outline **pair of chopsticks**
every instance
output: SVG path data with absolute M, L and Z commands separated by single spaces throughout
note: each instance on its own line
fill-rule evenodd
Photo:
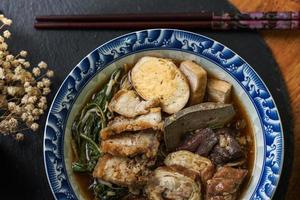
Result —
M 211 12 L 201 12 L 197 13 L 162 13 L 158 14 L 153 13 L 143 14 L 114 14 L 92 15 L 59 15 L 37 16 L 34 26 L 37 29 L 135 29 L 158 28 L 168 28 L 191 29 L 233 30 L 247 29 L 250 30 L 268 29 L 273 30 L 293 30 L 300 29 L 300 12 L 253 12 L 231 13 L 226 13 L 218 14 Z

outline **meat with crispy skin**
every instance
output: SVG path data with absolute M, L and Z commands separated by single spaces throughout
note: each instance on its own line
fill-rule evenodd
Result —
M 146 101 L 142 101 L 139 97 L 133 90 L 129 90 L 121 89 L 116 93 L 112 99 L 109 104 L 109 109 L 123 116 L 133 118 L 131 117 L 135 117 L 139 115 L 146 114 L 150 111 L 150 107 L 151 108 L 159 106 L 159 99 L 154 99 Z
M 100 131 L 100 134 L 101 138 L 105 140 L 114 135 L 116 135 L 126 131 L 136 131 L 143 130 L 151 128 L 155 130 L 161 130 L 163 125 L 162 124 L 161 108 L 152 108 L 148 114 L 142 115 L 135 118 L 126 118 L 122 116 L 115 117 L 113 120 L 108 123 L 108 127 L 105 128 Z
M 105 156 L 99 158 L 98 162 L 93 172 L 93 178 L 97 178 L 122 186 L 128 187 L 133 185 L 138 187 L 146 184 L 149 175 L 151 171 L 147 167 L 147 161 L 145 160 L 130 159 L 125 157 L 120 157 L 114 156 L 107 154 L 103 155 Z
M 236 199 L 239 188 L 244 179 L 247 174 L 247 170 L 241 169 L 237 169 L 229 167 L 220 167 L 215 174 L 212 179 L 207 181 L 206 195 L 206 199 L 209 200 L 234 200 Z
M 134 156 L 140 154 L 144 154 L 148 157 L 155 157 L 157 153 L 159 145 L 160 144 L 158 138 L 158 131 L 150 130 L 145 130 L 134 134 L 130 133 L 121 135 L 110 139 L 104 140 L 101 143 L 101 149 L 103 152 L 118 156 Z

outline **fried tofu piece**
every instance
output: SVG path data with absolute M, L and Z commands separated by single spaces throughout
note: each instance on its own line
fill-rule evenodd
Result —
M 122 116 L 115 117 L 113 120 L 108 123 L 108 126 L 100 131 L 100 135 L 103 140 L 107 139 L 114 135 L 115 135 L 128 131 L 136 131 L 148 129 L 161 130 L 163 126 L 162 122 L 161 109 L 159 108 L 152 108 L 148 114 L 139 116 L 135 118 L 126 118 Z
M 136 93 L 132 90 L 127 90 L 121 89 L 114 95 L 108 106 L 110 110 L 111 111 L 115 112 L 123 116 L 131 118 L 140 115 L 149 113 L 150 109 L 159 106 L 159 102 L 160 103 L 158 98 L 149 100 L 147 101 L 142 101 Z
M 185 75 L 189 83 L 191 95 L 190 93 L 189 104 L 189 105 L 193 105 L 197 104 L 202 103 L 205 94 L 207 82 L 207 73 L 201 66 L 194 62 L 190 60 L 186 60 L 186 61 L 181 62 L 180 67 L 181 72 Z
M 149 175 L 151 171 L 147 167 L 147 161 L 143 160 L 130 159 L 125 157 L 120 157 L 114 156 L 107 154 L 103 155 L 105 156 L 99 158 L 98 162 L 93 172 L 93 177 L 118 185 L 127 187 L 135 185 L 136 186 L 141 186 L 146 184 Z
M 164 162 L 166 166 L 171 167 L 176 169 L 180 172 L 182 172 L 189 176 L 193 178 L 200 177 L 203 183 L 205 184 L 209 178 L 210 179 L 213 175 L 214 171 L 214 167 L 211 161 L 208 159 L 197 154 L 185 150 L 181 150 L 168 154 Z
M 229 103 L 231 98 L 232 85 L 229 83 L 225 81 L 217 79 L 211 78 L 209 78 L 207 84 L 207 89 L 208 101 L 224 103 Z
M 153 174 L 145 187 L 145 192 L 149 200 L 161 200 L 165 199 L 180 200 L 201 200 L 201 185 L 196 182 L 193 179 L 178 172 L 169 167 L 160 167 L 155 169 Z
M 110 139 L 104 140 L 101 143 L 101 149 L 104 153 L 108 153 L 112 155 L 119 156 L 134 156 L 140 154 L 144 154 L 148 157 L 151 158 L 156 156 L 158 149 L 160 143 L 159 142 L 157 134 L 161 134 L 157 132 L 159 131 L 149 130 L 145 130 L 147 131 L 141 131 L 137 133 L 134 134 L 130 133 L 121 135 Z

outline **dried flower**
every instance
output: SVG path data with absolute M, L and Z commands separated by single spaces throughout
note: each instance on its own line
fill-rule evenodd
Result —
M 35 77 L 39 76 L 41 73 L 41 72 L 40 68 L 36 67 L 35 68 L 34 67 L 32 71 Z
M 9 38 L 11 36 L 11 32 L 10 34 L 9 30 L 7 30 L 3 32 L 3 36 L 6 38 Z
M 9 130 L 12 132 L 14 132 L 18 125 L 18 121 L 14 118 L 13 117 L 9 119 L 8 122 Z
M 51 83 L 50 79 L 46 78 L 43 78 L 42 81 L 44 86 L 46 87 L 50 87 Z
M 21 57 L 26 57 L 28 53 L 27 51 L 23 50 L 19 53 Z
M 24 62 L 23 65 L 25 68 L 29 68 L 30 67 L 30 63 L 28 62 Z
M 23 108 L 28 112 L 30 112 L 34 109 L 34 105 L 30 103 L 28 104 Z
M 30 96 L 28 99 L 28 103 L 34 104 L 37 100 L 37 97 L 35 96 Z
M 35 116 L 41 115 L 40 114 L 39 110 L 40 109 L 37 108 L 33 109 L 32 114 Z
M 30 82 L 26 81 L 24 84 L 24 88 L 28 88 L 27 87 L 31 86 Z
M 22 133 L 17 133 L 16 136 L 16 140 L 19 141 L 23 141 L 24 139 L 24 134 Z
M 48 95 L 51 91 L 49 87 L 45 87 L 44 89 L 43 87 L 43 95 Z
M 48 78 L 49 77 L 50 78 L 54 76 L 54 71 L 52 70 L 48 70 L 46 74 Z
M 39 127 L 37 121 L 47 108 L 47 102 L 46 95 L 50 93 L 51 80 L 48 78 L 53 77 L 54 73 L 52 70 L 47 70 L 48 67 L 46 63 L 42 61 L 38 65 L 38 67 L 30 68 L 31 66 L 30 62 L 25 59 L 29 53 L 24 50 L 20 51 L 16 56 L 10 53 L 8 44 L 7 44 L 6 40 L 11 37 L 11 32 L 8 30 L 3 30 L 3 27 L 11 25 L 13 21 L 0 14 L 0 104 L 3 111 L 0 116 L 0 134 L 14 134 L 15 140 L 23 140 L 24 134 L 20 131 L 28 128 L 35 132 Z M 43 79 L 39 81 L 40 77 Z
M 7 55 L 6 57 L 6 61 L 12 61 L 14 58 L 14 56 L 12 55 Z
M 0 67 L 0 78 L 2 81 L 5 77 L 3 68 Z
M 23 121 L 26 121 L 28 117 L 28 114 L 26 113 L 22 113 L 21 118 Z
M 16 105 L 14 102 L 10 102 L 6 105 L 8 105 L 8 110 L 11 111 L 15 109 Z
M 10 26 L 12 24 L 12 20 L 5 18 L 1 19 L 1 20 L 4 25 L 6 25 Z
M 28 115 L 26 121 L 27 122 L 31 123 L 32 122 L 34 121 L 34 117 L 32 115 Z
M 41 61 L 38 65 L 38 67 L 42 69 L 46 69 L 47 68 L 47 64 L 43 61 Z
M 36 123 L 34 123 L 29 127 L 34 131 L 36 131 L 39 127 L 40 126 Z

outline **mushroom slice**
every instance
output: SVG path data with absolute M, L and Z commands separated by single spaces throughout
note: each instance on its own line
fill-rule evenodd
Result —
M 96 166 L 93 173 L 93 177 L 122 186 L 130 186 L 134 185 L 139 186 L 143 185 L 147 182 L 150 171 L 147 167 L 147 160 L 141 160 L 131 159 L 124 157 L 119 157 L 106 154 L 102 157 L 100 157 Z
M 122 116 L 116 117 L 111 121 L 108 123 L 108 127 L 105 128 L 100 131 L 100 134 L 101 138 L 105 140 L 114 135 L 116 135 L 126 131 L 136 131 L 143 130 L 151 128 L 155 130 L 161 130 L 163 125 L 162 124 L 161 119 L 162 121 L 161 110 L 160 108 L 152 108 L 148 114 L 139 116 L 135 118 L 126 118 Z
M 225 104 L 219 103 L 207 102 L 188 107 L 182 110 L 167 118 L 164 123 L 164 131 L 165 129 L 164 137 L 167 149 L 167 150 L 171 151 L 178 147 L 182 138 L 182 135 L 188 132 L 203 128 L 210 127 L 210 128 L 217 127 L 222 127 L 232 119 L 235 115 L 235 111 L 232 104 Z
M 195 177 L 200 177 L 203 183 L 205 184 L 207 180 L 211 178 L 213 175 L 214 171 L 214 167 L 212 163 L 209 159 L 206 158 L 193 153 L 185 150 L 175 152 L 171 153 L 166 157 L 164 162 L 166 166 L 172 167 L 179 170 L 180 171 L 187 172 L 187 171 Z
M 109 107 L 110 111 L 113 111 L 123 116 L 133 118 L 131 117 L 135 117 L 139 115 L 146 114 L 151 110 L 149 109 L 155 107 L 159 106 L 159 98 L 146 101 L 142 101 L 139 97 L 133 90 L 129 90 L 121 89 L 115 94 L 109 104 Z
M 145 191 L 149 200 L 161 200 L 165 199 L 188 200 L 201 200 L 201 186 L 192 179 L 168 167 L 158 167 L 154 172 L 153 176 L 149 180 L 145 187 Z
M 133 156 L 139 154 L 144 154 L 148 157 L 155 157 L 157 153 L 159 145 L 159 141 L 157 137 L 157 131 L 152 130 L 148 130 L 146 131 L 142 131 L 134 134 L 130 133 L 112 138 L 111 139 L 103 140 L 101 143 L 101 150 L 105 153 L 109 153 L 116 156 Z

